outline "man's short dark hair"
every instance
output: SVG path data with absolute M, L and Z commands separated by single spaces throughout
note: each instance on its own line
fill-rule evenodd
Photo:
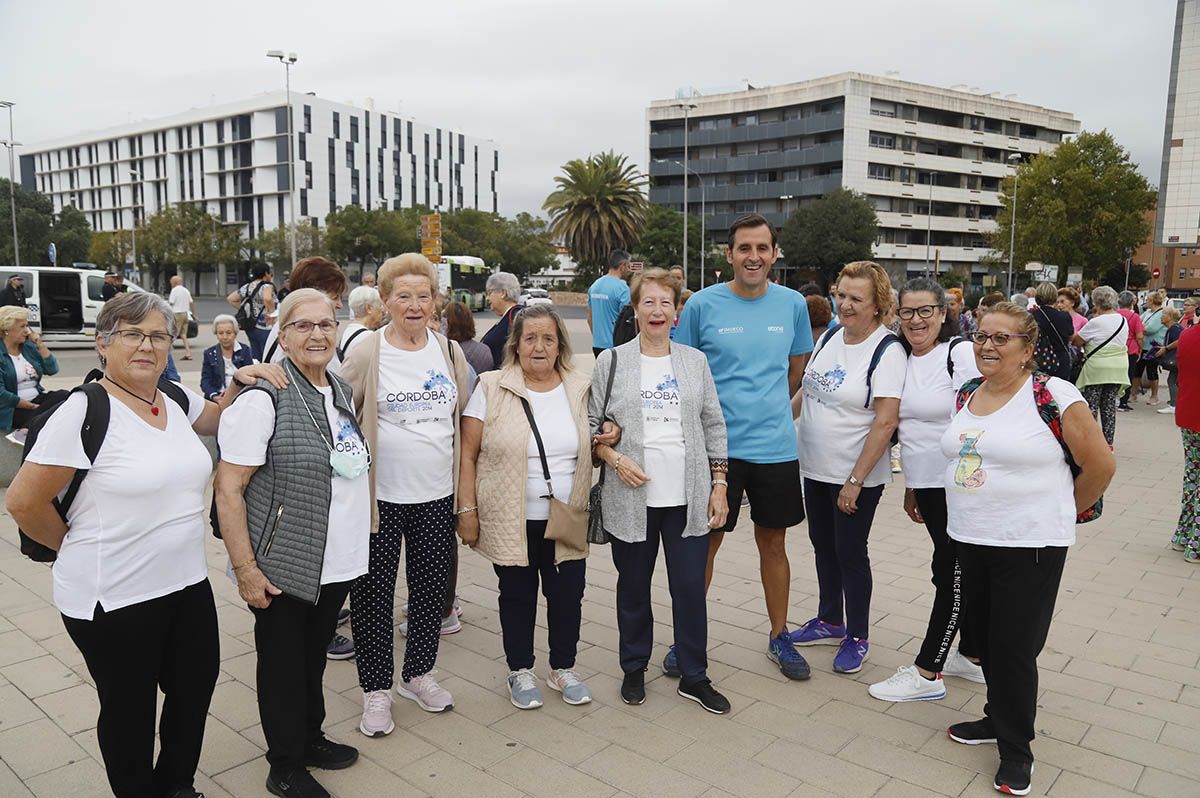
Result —
M 253 279 L 260 279 L 266 274 L 271 272 L 271 268 L 269 264 L 260 262 L 251 265 L 249 270 L 250 278 Z
M 817 283 L 813 282 L 809 282 L 801 286 L 800 292 L 804 297 L 813 296 L 823 297 L 825 293 Z
M 610 271 L 618 268 L 625 263 L 629 262 L 631 258 L 629 253 L 620 249 L 615 249 L 610 253 L 607 264 Z
M 728 236 L 731 249 L 735 243 L 737 230 L 742 229 L 756 228 L 762 226 L 767 227 L 770 233 L 772 246 L 776 246 L 777 242 L 776 231 L 773 225 L 763 216 L 757 213 L 748 213 L 736 218 L 730 226 Z

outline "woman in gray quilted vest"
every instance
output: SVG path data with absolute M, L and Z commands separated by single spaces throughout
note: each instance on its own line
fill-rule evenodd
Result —
M 368 570 L 370 515 L 367 443 L 356 421 L 351 388 L 329 370 L 338 330 L 333 302 L 320 291 L 305 288 L 292 291 L 281 305 L 278 322 L 287 386 L 280 390 L 263 381 L 244 389 L 223 416 L 219 432 L 220 458 L 215 485 L 220 525 L 240 595 L 254 613 L 258 704 L 270 763 L 267 790 L 277 796 L 329 796 L 306 768 L 342 769 L 357 761 L 357 749 L 327 739 L 322 732 L 325 710 L 322 688 L 327 646 L 353 582 Z
M 631 301 L 640 334 L 631 341 L 601 354 L 593 374 L 589 415 L 592 428 L 609 419 L 622 428 L 622 439 L 616 448 L 598 444 L 596 454 L 609 472 L 602 488 L 603 519 L 618 574 L 616 597 L 620 664 L 625 675 L 620 694 L 625 704 L 642 704 L 646 697 L 644 677 L 654 638 L 650 588 L 660 544 L 665 552 L 672 607 L 675 658 L 680 676 L 678 694 L 719 715 L 730 711 L 729 701 L 714 689 L 706 674 L 707 619 L 705 593 L 710 529 L 726 524 L 727 452 L 725 421 L 706 357 L 701 351 L 669 340 L 683 284 L 664 269 L 650 269 L 636 276 L 631 287 Z

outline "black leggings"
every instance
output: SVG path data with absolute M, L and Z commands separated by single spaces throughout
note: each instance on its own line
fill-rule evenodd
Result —
M 936 673 L 941 672 L 951 648 L 956 631 L 959 635 L 959 650 L 964 656 L 975 657 L 977 652 L 963 598 L 961 570 L 958 562 L 956 544 L 947 534 L 947 508 L 944 488 L 922 488 L 914 490 L 918 507 L 934 546 L 931 563 L 932 581 L 935 587 L 935 595 L 926 633 L 915 663 L 919 668 Z

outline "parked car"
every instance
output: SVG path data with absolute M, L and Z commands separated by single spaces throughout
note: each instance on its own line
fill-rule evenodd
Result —
M 521 303 L 527 306 L 542 304 L 554 304 L 548 293 L 545 289 L 537 288 L 526 288 L 522 294 L 520 299 Z

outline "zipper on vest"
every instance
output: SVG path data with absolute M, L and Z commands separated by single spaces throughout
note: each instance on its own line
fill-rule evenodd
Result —
M 264 557 L 269 556 L 272 545 L 280 523 L 284 508 L 284 504 L 280 504 L 276 513 L 274 521 L 269 535 L 266 544 L 263 554 Z

